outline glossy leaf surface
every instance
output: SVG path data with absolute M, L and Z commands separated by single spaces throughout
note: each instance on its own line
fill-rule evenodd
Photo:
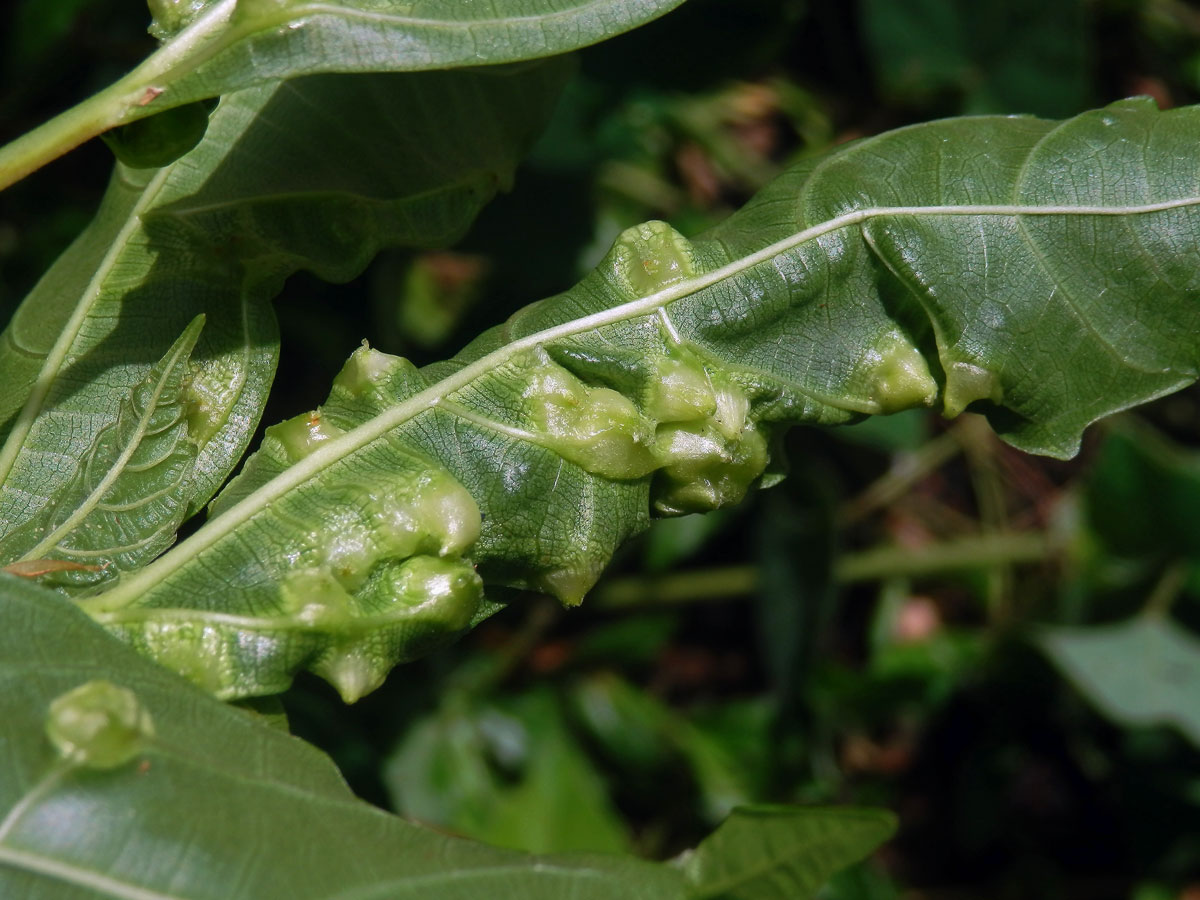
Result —
M 717 229 L 690 242 L 662 222 L 628 229 L 598 268 L 570 291 L 528 307 L 447 362 L 421 369 L 363 347 L 347 364 L 325 405 L 270 430 L 262 448 L 214 505 L 215 516 L 194 537 L 86 606 L 118 633 L 226 697 L 280 691 L 298 667 L 314 668 L 351 700 L 379 684 L 391 666 L 452 635 L 491 611 L 471 582 L 473 566 L 488 583 L 549 592 L 569 604 L 579 603 L 620 542 L 658 515 L 705 511 L 736 502 L 754 484 L 770 484 L 767 443 L 778 427 L 794 422 L 839 424 L 870 414 L 938 404 L 950 416 L 975 403 L 1008 442 L 1027 450 L 1069 457 L 1095 418 L 1180 388 L 1196 378 L 1200 240 L 1200 170 L 1193 163 L 1200 108 L 1161 113 L 1146 101 L 1128 101 L 1060 123 L 1028 118 L 974 118 L 919 125 L 847 146 L 789 171 Z
M 281 896 L 310 900 L 356 897 L 386 898 L 516 896 L 548 900 L 569 896 L 581 900 L 683 900 L 687 895 L 682 876 L 672 868 L 628 858 L 592 856 L 538 857 L 499 850 L 420 828 L 354 799 L 328 758 L 263 719 L 218 702 L 116 642 L 61 597 L 9 576 L 0 575 L 0 709 L 6 725 L 0 756 L 0 895 L 27 900 L 136 900 L 253 900 Z M 75 704 L 120 701 L 133 696 L 151 731 L 131 756 L 107 756 L 99 768 L 64 762 L 45 731 L 52 702 Z M 67 692 L 107 681 L 109 686 L 89 687 L 91 700 Z
M 460 68 L 526 60 L 561 54 L 608 38 L 658 17 L 684 0 L 487 0 L 483 2 L 447 3 L 440 0 L 210 0 L 184 15 L 162 15 L 156 32 L 165 39 L 163 47 L 142 66 L 157 92 L 146 108 L 153 111 L 278 80 L 319 73 L 389 72 Z
M 91 478 L 112 477 L 114 491 L 155 501 L 161 509 L 126 501 L 95 527 L 123 536 L 105 546 L 89 538 L 87 563 L 107 563 L 104 572 L 75 580 L 96 581 L 135 568 L 171 542 L 178 520 L 205 502 L 241 456 L 265 403 L 277 352 L 274 316 L 268 304 L 288 274 L 302 267 L 332 281 L 354 277 L 382 245 L 431 246 L 458 238 L 483 204 L 510 181 L 516 162 L 543 125 L 570 66 L 562 59 L 513 67 L 450 73 L 315 77 L 236 94 L 222 102 L 201 145 L 174 164 L 159 170 L 118 169 L 99 215 L 27 298 L 0 340 L 0 418 L 7 441 L 0 450 L 0 561 L 50 557 L 72 559 L 72 539 L 46 547 L 44 535 L 81 515 L 70 487 L 87 459 Z M 147 472 L 135 466 L 101 475 L 94 448 L 109 441 L 125 407 L 188 322 L 199 313 L 207 317 L 184 378 L 186 438 L 173 465 L 180 475 L 170 489 L 154 487 Z

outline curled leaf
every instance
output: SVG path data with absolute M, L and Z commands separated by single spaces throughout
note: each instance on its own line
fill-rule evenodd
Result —
M 195 147 L 202 140 L 207 128 L 209 115 L 215 105 L 214 101 L 204 100 L 166 110 L 151 117 L 137 120 L 104 133 L 101 137 L 119 161 L 131 168 L 159 168 L 170 164 Z
M 322 407 L 270 430 L 262 447 L 214 504 L 212 520 L 188 541 L 83 605 L 115 633 L 226 697 L 280 690 L 303 667 L 327 675 L 351 695 L 378 682 L 387 668 L 496 609 L 467 574 L 474 569 L 487 585 L 544 591 L 571 605 L 581 602 L 620 543 L 656 516 L 717 509 L 769 480 L 771 436 L 791 423 L 838 424 L 906 408 L 940 405 L 950 416 L 973 404 L 1017 447 L 1063 457 L 1076 451 L 1083 428 L 1096 418 L 1193 382 L 1200 368 L 1195 297 L 1200 287 L 1200 168 L 1175 165 L 1200 141 L 1200 107 L 1161 113 L 1145 101 L 1128 101 L 1060 123 L 1027 118 L 986 117 L 930 123 L 845 146 L 787 172 L 721 226 L 690 241 L 662 222 L 624 231 L 602 263 L 573 288 L 518 312 L 449 360 L 423 369 L 365 347 L 354 353 Z M 415 560 L 445 571 L 453 589 L 395 579 Z M 453 598 L 449 612 L 432 598 Z

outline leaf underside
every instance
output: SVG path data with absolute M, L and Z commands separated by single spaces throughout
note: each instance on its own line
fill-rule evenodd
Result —
M 974 403 L 1008 441 L 1023 449 L 1065 457 L 1076 451 L 1083 428 L 1096 418 L 1187 385 L 1196 377 L 1200 241 L 1200 170 L 1193 151 L 1200 129 L 1200 109 L 1158 112 L 1149 101 L 1134 99 L 1060 123 L 1014 116 L 951 120 L 907 128 L 841 148 L 789 171 L 718 228 L 690 242 L 661 222 L 623 233 L 604 262 L 572 290 L 526 308 L 446 362 L 422 369 L 365 347 L 350 359 L 323 407 L 274 428 L 194 537 L 83 605 L 115 632 L 225 697 L 281 691 L 298 668 L 312 668 L 353 699 L 378 685 L 392 666 L 452 637 L 496 607 L 481 597 L 476 572 L 490 585 L 545 591 L 577 604 L 622 541 L 646 526 L 651 515 L 706 510 L 738 501 L 748 487 L 772 481 L 766 453 L 772 433 L 794 421 L 836 425 L 870 414 L 938 404 L 951 416 Z
M 61 559 L 97 567 L 57 579 L 68 586 L 109 582 L 118 572 L 135 570 L 171 543 L 180 520 L 203 506 L 243 454 L 266 400 L 278 351 L 275 317 L 268 303 L 288 275 L 301 267 L 332 281 L 352 278 L 384 245 L 437 246 L 458 238 L 485 202 L 509 183 L 516 163 L 543 125 L 572 66 L 561 60 L 474 71 L 402 75 L 316 76 L 234 94 L 214 112 L 205 142 L 172 165 L 155 171 L 118 167 L 97 219 L 34 288 L 0 339 L 0 437 L 0 561 Z M 123 428 L 160 359 L 197 314 L 207 319 L 172 395 L 157 397 L 163 410 L 141 409 L 148 416 L 170 416 L 179 427 L 166 483 L 155 479 L 166 467 L 144 465 L 156 451 L 137 428 Z M 80 482 L 108 480 L 110 497 L 85 512 Z
M 681 4 L 684 0 L 490 0 L 484 3 L 448 3 L 443 0 L 211 0 L 201 3 L 154 2 L 150 7 L 159 14 L 150 29 L 164 44 L 133 76 L 145 73 L 154 92 L 124 112 L 124 122 L 195 101 L 282 80 L 322 73 L 408 72 L 483 66 L 542 58 L 562 54 L 612 37 L 657 18 Z

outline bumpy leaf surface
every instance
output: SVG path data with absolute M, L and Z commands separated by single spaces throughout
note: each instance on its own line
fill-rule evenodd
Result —
M 299 667 L 313 668 L 352 699 L 377 685 L 392 665 L 450 637 L 490 611 L 478 581 L 550 592 L 567 603 L 579 603 L 619 543 L 646 525 L 650 515 L 705 510 L 736 502 L 751 485 L 771 482 L 767 453 L 771 432 L 792 421 L 837 424 L 870 414 L 938 404 L 951 416 L 976 403 L 1008 441 L 1027 450 L 1068 457 L 1093 419 L 1191 383 L 1197 375 L 1200 278 L 1199 108 L 1162 112 L 1137 99 L 1061 122 L 1016 117 L 951 120 L 907 128 L 848 146 L 792 169 L 721 226 L 691 243 L 662 222 L 624 232 L 602 264 L 572 290 L 528 307 L 447 362 L 422 369 L 365 347 L 351 357 L 324 406 L 270 430 L 262 448 L 215 504 L 212 520 L 188 541 L 84 605 L 117 633 L 225 697 L 279 691 Z
M 147 560 L 145 553 L 123 554 L 118 547 L 162 548 L 171 542 L 179 517 L 205 503 L 243 453 L 264 405 L 277 354 L 276 324 L 267 301 L 279 290 L 285 276 L 302 267 L 333 281 L 353 277 L 385 245 L 431 246 L 455 240 L 485 202 L 510 181 L 514 166 L 547 118 L 570 66 L 562 59 L 503 68 L 405 75 L 314 76 L 228 96 L 213 114 L 207 137 L 194 151 L 161 170 L 118 168 L 99 215 L 27 298 L 0 340 L 0 436 L 0 562 L 48 557 L 76 559 L 65 547 L 115 551 L 77 560 L 107 565 L 101 570 L 74 573 L 70 582 L 104 581 Z M 161 470 L 131 466 L 105 472 L 100 446 L 112 443 L 125 408 L 190 320 L 200 313 L 207 316 L 183 383 L 186 441 L 176 443 L 172 486 L 151 484 Z M 110 479 L 123 500 L 90 510 L 87 527 L 124 536 L 106 547 L 77 535 L 47 546 L 45 537 L 68 521 L 82 526 L 80 480 Z
M 80 565 L 76 572 L 94 571 L 95 560 L 122 570 L 133 570 L 151 560 L 173 542 L 174 531 L 186 513 L 181 498 L 183 484 L 191 472 L 197 449 L 188 435 L 187 380 L 189 358 L 205 320 L 199 316 L 119 406 L 114 420 L 99 431 L 79 462 L 72 480 L 61 489 L 50 516 L 31 520 L 10 535 L 13 542 L 34 544 L 25 554 L 26 561 L 55 559 Z

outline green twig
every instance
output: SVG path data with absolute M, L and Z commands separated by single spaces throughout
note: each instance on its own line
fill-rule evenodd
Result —
M 122 111 L 128 107 L 130 101 L 125 78 L 113 85 L 4 146 L 0 148 L 0 191 L 119 122 Z
M 959 424 L 924 444 L 914 452 L 897 456 L 896 462 L 886 473 L 866 487 L 863 491 L 842 505 L 838 512 L 839 525 L 850 525 L 860 521 L 872 513 L 889 505 L 908 492 L 912 487 L 955 457 L 963 449 L 956 433 L 963 427 Z
M 978 509 L 980 528 L 984 536 L 1007 532 L 1008 516 L 1004 484 L 997 469 L 997 439 L 984 419 L 978 416 L 966 416 L 954 433 L 962 447 Z M 994 624 L 1002 624 L 1012 619 L 1012 574 L 1009 562 L 1001 560 L 986 569 L 986 598 L 989 620 Z
M 857 553 L 844 554 L 834 562 L 834 580 L 842 584 L 898 577 L 917 577 L 1005 565 L 1036 563 L 1049 559 L 1057 552 L 1052 542 L 1042 533 L 986 535 L 941 543 L 920 549 L 884 546 Z M 761 584 L 758 569 L 753 566 L 732 566 L 684 572 L 660 577 L 633 577 L 613 580 L 599 587 L 586 601 L 591 608 L 609 610 L 722 601 L 752 595 Z
M 1041 562 L 1052 557 L 1056 549 L 1043 533 L 1026 533 L 1006 534 L 998 533 L 940 543 L 921 549 L 887 546 L 843 556 L 835 563 L 834 575 L 837 581 L 847 583 L 903 576 L 913 577 L 984 568 Z
M 228 26 L 234 5 L 233 0 L 218 0 L 182 31 L 173 37 L 133 70 L 113 84 L 6 145 L 0 148 L 0 191 L 92 138 L 116 126 L 178 105 L 165 96 L 169 83 L 194 69 L 241 34 Z
M 1189 570 L 1188 562 L 1181 560 L 1177 560 L 1166 567 L 1150 594 L 1143 608 L 1143 613 L 1148 616 L 1165 618 L 1169 615 L 1171 607 L 1184 588 Z

